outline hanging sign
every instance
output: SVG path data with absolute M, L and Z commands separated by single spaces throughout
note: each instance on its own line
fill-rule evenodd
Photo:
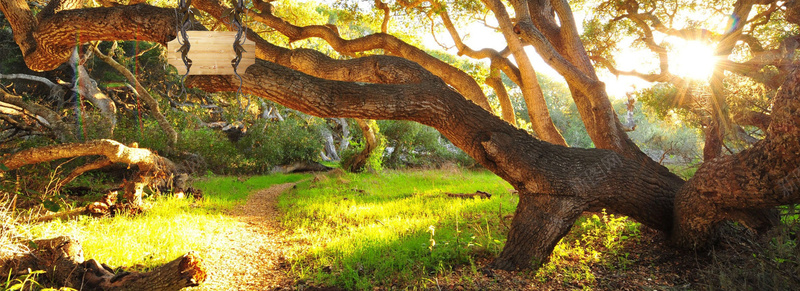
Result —
M 191 46 L 187 57 L 193 62 L 188 75 L 234 75 L 234 71 L 231 62 L 236 56 L 233 45 L 237 31 L 187 31 L 188 38 Z M 181 46 L 176 38 L 168 43 L 168 63 L 178 69 L 178 74 L 183 75 L 186 73 L 186 67 L 181 58 L 181 53 L 177 51 Z M 255 53 L 256 47 L 253 42 L 245 38 L 243 46 L 242 58 L 237 69 L 240 74 L 244 73 L 247 67 L 255 63 Z

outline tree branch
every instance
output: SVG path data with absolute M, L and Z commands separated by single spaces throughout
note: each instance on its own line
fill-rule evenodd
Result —
M 43 106 L 37 104 L 24 101 L 23 98 L 8 93 L 4 90 L 0 88 L 0 102 L 4 102 L 16 106 L 43 118 L 48 123 L 41 123 L 46 127 L 50 128 L 53 133 L 60 141 L 64 142 L 73 140 L 75 137 L 71 125 L 65 123 L 57 113 Z
M 566 146 L 567 144 L 560 132 L 556 129 L 550 116 L 549 110 L 536 77 L 536 73 L 520 39 L 514 32 L 514 28 L 505 6 L 498 0 L 485 0 L 484 2 L 489 9 L 492 10 L 501 28 L 501 30 L 516 61 L 520 72 L 521 80 L 520 87 L 523 93 L 528 110 L 530 120 L 533 128 L 539 137 L 548 142 Z
M 164 131 L 168 138 L 168 144 L 171 146 L 175 146 L 178 138 L 178 134 L 172 127 L 161 112 L 158 103 L 142 85 L 134 75 L 130 71 L 108 55 L 103 54 L 95 44 L 92 48 L 96 56 L 102 60 L 124 76 L 129 82 L 134 84 L 135 88 L 134 93 L 141 97 L 144 102 L 150 109 L 153 116 Z
M 491 110 L 485 95 L 477 82 L 464 72 L 428 54 L 416 47 L 408 44 L 391 35 L 382 33 L 374 34 L 351 40 L 345 40 L 327 26 L 315 25 L 303 27 L 295 26 L 271 14 L 269 9 L 262 9 L 261 14 L 250 11 L 250 15 L 256 20 L 269 26 L 288 37 L 291 42 L 313 37 L 320 38 L 324 40 L 339 53 L 350 55 L 375 49 L 383 49 L 392 54 L 416 62 L 429 71 L 443 79 L 466 97 L 487 110 Z

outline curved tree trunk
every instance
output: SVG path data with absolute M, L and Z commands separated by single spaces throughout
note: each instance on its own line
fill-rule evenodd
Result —
M 800 198 L 800 122 L 800 70 L 795 69 L 787 77 L 780 90 L 774 99 L 772 119 L 764 139 L 758 142 L 752 147 L 734 155 L 725 156 L 704 163 L 687 184 L 677 195 L 675 202 L 676 220 L 673 240 L 678 244 L 698 247 L 707 246 L 714 237 L 715 226 L 721 221 L 729 219 L 736 220 L 753 229 L 760 230 L 766 229 L 778 222 L 774 206 L 796 203 Z
M 364 136 L 365 144 L 363 149 L 355 156 L 343 161 L 343 168 L 350 172 L 363 172 L 366 168 L 369 157 L 374 154 L 381 154 L 373 151 L 380 146 L 380 141 L 376 136 L 375 132 L 368 121 L 363 119 L 355 119 Z
M 528 267 L 531 261 L 545 262 L 554 244 L 567 232 L 580 211 L 606 209 L 611 213 L 626 215 L 648 226 L 673 234 L 677 242 L 691 246 L 708 238 L 713 225 L 705 222 L 734 218 L 757 228 L 769 224 L 770 219 L 761 209 L 780 204 L 800 202 L 796 184 L 795 166 L 800 164 L 797 124 L 800 101 L 784 96 L 799 96 L 793 86 L 785 85 L 787 91 L 776 98 L 770 134 L 750 150 L 722 159 L 713 160 L 687 183 L 650 159 L 628 138 L 610 104 L 602 82 L 598 81 L 577 35 L 569 6 L 565 0 L 549 1 L 563 27 L 542 32 L 533 22 L 548 19 L 527 15 L 529 2 L 539 5 L 547 1 L 515 1 L 518 20 L 515 31 L 526 41 L 534 45 L 550 64 L 566 78 L 590 135 L 599 149 L 567 148 L 542 141 L 500 119 L 452 89 L 444 82 L 417 64 L 398 57 L 375 56 L 345 60 L 333 60 L 306 50 L 288 50 L 275 47 L 254 34 L 247 35 L 257 43 L 257 55 L 276 62 L 258 61 L 242 74 L 244 92 L 270 99 L 291 108 L 322 117 L 411 120 L 433 127 L 487 168 L 509 182 L 519 191 L 521 198 L 506 248 L 494 264 L 507 270 Z M 159 24 L 174 23 L 175 13 L 170 9 L 139 5 L 131 7 L 95 8 L 61 12 L 41 19 L 38 26 L 11 23 L 30 68 L 47 68 L 67 59 L 58 53 L 65 46 L 73 44 L 78 31 L 83 41 L 133 38 L 140 26 L 146 30 L 138 32 L 139 39 L 164 42 L 175 36 L 172 26 Z M 188 79 L 186 84 L 210 91 L 235 91 L 240 83 L 232 76 L 196 76 Z M 218 1 L 198 0 L 196 6 L 215 17 L 221 17 L 223 8 Z M 13 15 L 27 7 L 23 0 L 12 0 L 17 6 L 9 8 L 6 1 L 0 2 L 2 12 Z M 788 85 L 800 82 L 793 71 L 795 78 L 787 78 Z M 17 16 L 9 18 L 12 22 L 27 18 Z M 49 47 L 40 52 L 36 45 Z M 48 36 L 28 38 L 27 34 Z

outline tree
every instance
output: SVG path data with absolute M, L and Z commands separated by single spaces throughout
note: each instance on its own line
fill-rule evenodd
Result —
M 644 154 L 629 138 L 614 111 L 577 28 L 571 5 L 565 0 L 512 1 L 510 8 L 498 0 L 448 2 L 421 2 L 436 13 L 468 4 L 476 10 L 488 10 L 496 19 L 517 65 L 507 61 L 505 52 L 489 53 L 497 67 L 512 66 L 509 77 L 534 97 L 537 85 L 534 73 L 521 48 L 531 44 L 546 62 L 564 77 L 595 149 L 567 148 L 549 128 L 544 101 L 530 98 L 536 138 L 487 111 L 485 96 L 474 89 L 478 84 L 463 72 L 442 62 L 396 37 L 382 32 L 344 40 L 333 25 L 295 26 L 274 15 L 273 5 L 256 0 L 248 15 L 293 41 L 319 37 L 341 54 L 353 57 L 339 60 L 310 49 L 288 49 L 275 45 L 253 31 L 247 34 L 256 44 L 258 61 L 243 74 L 243 91 L 316 116 L 373 119 L 400 119 L 414 121 L 436 128 L 449 140 L 494 173 L 511 183 L 519 191 L 520 199 L 505 248 L 492 265 L 500 269 L 519 269 L 544 261 L 582 212 L 606 209 L 610 213 L 626 215 L 650 227 L 667 233 L 676 244 L 688 247 L 704 247 L 713 241 L 719 223 L 732 219 L 759 231 L 775 224 L 774 206 L 800 202 L 797 186 L 800 143 L 798 85 L 800 74 L 790 63 L 780 91 L 773 97 L 771 119 L 764 138 L 745 151 L 706 160 L 694 177 L 686 182 Z M 98 40 L 146 40 L 164 44 L 175 37 L 175 9 L 145 5 L 86 8 L 79 0 L 53 0 L 35 16 L 25 0 L 0 1 L 0 8 L 10 22 L 28 68 L 47 71 L 66 61 L 77 40 L 81 43 Z M 212 92 L 237 90 L 239 83 L 233 76 L 196 76 L 187 80 L 188 85 Z M 192 5 L 219 21 L 226 13 L 226 3 L 218 0 L 195 0 Z M 733 4 L 733 15 L 747 16 L 746 10 L 757 5 L 774 5 L 781 8 L 792 7 L 794 2 L 740 0 Z M 728 37 L 736 37 L 751 21 L 744 21 Z M 389 55 L 366 55 L 377 48 Z M 725 111 L 718 109 L 714 119 L 721 119 Z M 720 9 L 731 10 L 730 4 L 720 3 Z M 394 6 L 407 7 L 406 2 L 398 1 Z

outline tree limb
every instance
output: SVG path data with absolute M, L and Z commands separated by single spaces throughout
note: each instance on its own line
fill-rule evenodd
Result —
M 97 46 L 92 46 L 95 55 L 113 68 L 125 77 L 129 82 L 134 84 L 135 88 L 134 93 L 140 97 L 150 109 L 151 113 L 167 136 L 168 138 L 168 144 L 171 146 L 175 146 L 179 135 L 162 114 L 158 103 L 149 93 L 129 70 L 120 64 L 110 56 L 100 52 Z

